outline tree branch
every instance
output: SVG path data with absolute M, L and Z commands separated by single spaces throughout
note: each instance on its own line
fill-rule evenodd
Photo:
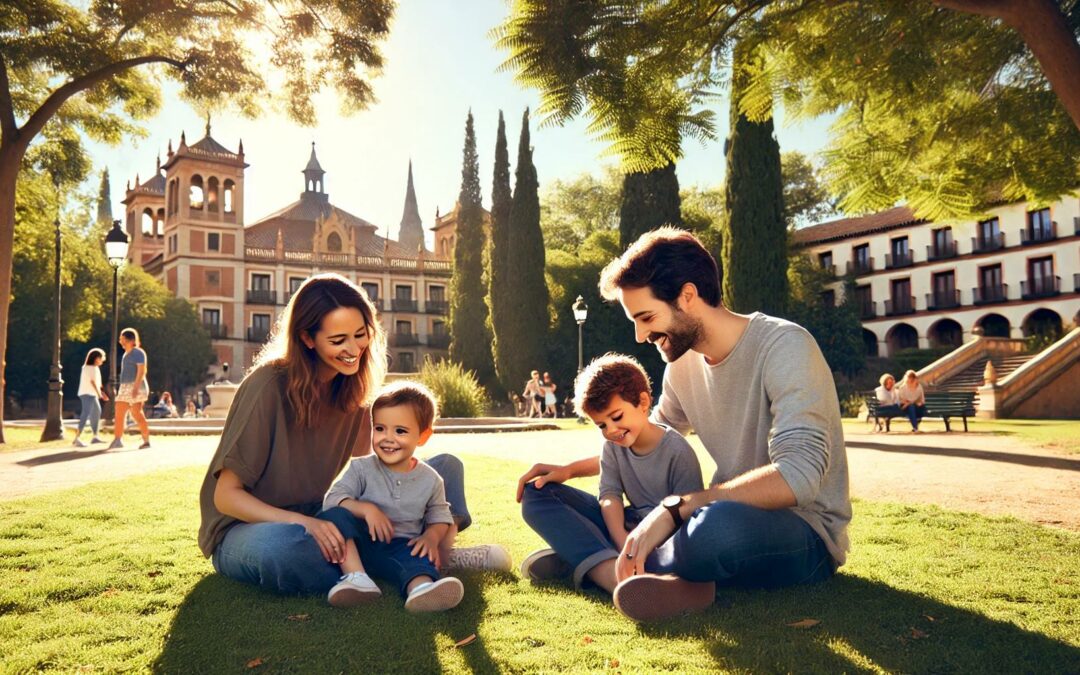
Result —
M 934 4 L 940 7 L 967 13 L 998 18 L 1004 18 L 1018 9 L 1015 0 L 933 0 Z
M 2 53 L 0 53 L 0 136 L 4 141 L 9 142 L 13 141 L 13 137 L 17 130 L 6 63 Z
M 165 63 L 184 71 L 189 64 L 188 60 L 182 61 L 162 55 L 147 55 L 112 63 L 90 72 L 67 83 L 55 90 L 28 119 L 21 131 L 25 133 L 24 141 L 28 144 L 30 139 L 37 135 L 45 125 L 68 99 L 77 94 L 130 68 L 152 63 Z

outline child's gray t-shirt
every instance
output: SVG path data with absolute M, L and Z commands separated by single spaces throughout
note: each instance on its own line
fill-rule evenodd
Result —
M 643 456 L 635 454 L 631 449 L 609 441 L 605 442 L 601 456 L 599 496 L 616 495 L 621 498 L 624 493 L 631 506 L 627 510 L 627 520 L 638 522 L 657 506 L 664 497 L 674 494 L 682 495 L 703 490 L 703 479 L 699 462 L 689 443 L 676 431 L 660 424 L 664 430 L 664 434 L 656 448 L 650 453 Z
M 383 464 L 375 453 L 354 459 L 328 492 L 324 500 L 323 509 L 339 506 L 346 497 L 372 503 L 384 513 L 394 526 L 394 537 L 412 538 L 421 534 L 425 526 L 437 523 L 453 524 L 453 520 L 445 494 L 443 480 L 435 470 L 420 459 L 412 470 L 402 473 L 392 471 Z

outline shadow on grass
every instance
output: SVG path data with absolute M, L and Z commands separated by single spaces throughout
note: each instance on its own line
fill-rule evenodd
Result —
M 1080 471 L 1080 461 L 1066 458 L 994 451 L 984 451 L 959 448 L 897 445 L 884 443 L 848 440 L 846 447 L 875 450 L 885 452 L 945 456 L 1010 463 L 1027 466 L 1072 471 Z
M 152 666 L 155 673 L 225 672 L 295 672 L 299 673 L 340 672 L 404 673 L 438 672 L 442 669 L 436 636 L 445 635 L 441 651 L 455 651 L 472 672 L 495 672 L 499 669 L 480 640 L 456 651 L 451 644 L 476 632 L 485 608 L 480 583 L 500 583 L 499 579 L 467 574 L 461 576 L 467 593 L 461 605 L 447 613 L 412 615 L 403 608 L 403 599 L 391 585 L 380 583 L 384 596 L 374 604 L 348 609 L 331 608 L 322 597 L 284 597 L 272 595 L 213 573 L 199 581 L 184 598 L 167 633 L 162 652 Z
M 719 668 L 755 672 L 924 672 L 947 673 L 1006 672 L 1080 672 L 1080 649 L 1047 636 L 868 579 L 841 574 L 818 586 L 776 591 L 719 591 L 716 606 L 704 614 L 639 627 L 642 634 L 652 637 L 700 637 Z M 787 625 L 807 618 L 821 622 L 807 629 Z
M 47 455 L 42 455 L 17 462 L 19 466 L 31 467 L 75 460 L 88 458 L 103 454 L 108 451 L 102 448 L 101 450 L 79 451 L 73 450 Z

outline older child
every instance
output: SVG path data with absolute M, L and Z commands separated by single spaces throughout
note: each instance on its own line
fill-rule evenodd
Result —
M 334 523 L 346 539 L 341 581 L 329 591 L 328 600 L 333 606 L 351 606 L 379 597 L 380 591 L 365 571 L 365 564 L 375 576 L 397 581 L 409 612 L 443 611 L 454 607 L 463 599 L 464 588 L 458 579 L 451 577 L 440 578 L 438 568 L 442 557 L 448 554 L 448 538 L 454 523 L 445 495 L 443 480 L 434 469 L 413 456 L 417 447 L 425 444 L 432 434 L 437 405 L 434 396 L 425 386 L 412 382 L 402 382 L 387 386 L 372 403 L 374 454 L 354 459 L 342 477 L 332 487 L 324 499 L 324 510 L 318 517 Z
M 585 577 L 610 593 L 616 586 L 615 563 L 630 531 L 668 495 L 692 493 L 704 489 L 700 465 L 690 445 L 678 432 L 650 421 L 649 412 L 652 400 L 649 378 L 640 364 L 629 356 L 610 354 L 594 360 L 575 380 L 575 405 L 579 413 L 592 419 L 605 439 L 601 457 L 599 499 L 580 490 L 558 483 L 526 486 L 527 497 L 523 502 L 523 517 L 553 548 L 534 552 L 521 565 L 522 576 L 534 581 L 572 574 L 575 584 L 580 587 Z M 571 522 L 561 522 L 558 527 L 549 527 L 551 521 L 541 516 L 554 502 L 572 507 L 575 517 Z M 629 509 L 624 506 L 624 494 L 629 502 Z

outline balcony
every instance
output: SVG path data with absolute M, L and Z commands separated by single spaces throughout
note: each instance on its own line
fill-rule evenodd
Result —
M 417 312 L 417 301 L 414 299 L 405 299 L 393 298 L 391 301 L 391 310 L 397 312 Z
M 847 274 L 861 275 L 868 274 L 874 271 L 874 258 L 872 257 L 862 260 L 856 259 L 847 263 Z
M 890 254 L 886 254 L 885 265 L 886 269 L 895 269 L 909 267 L 913 264 L 913 254 L 909 251 Z
M 1053 277 L 1044 277 L 1025 281 L 1021 281 L 1021 299 L 1028 300 L 1055 296 L 1060 293 L 1060 276 Z
M 989 237 L 972 237 L 972 253 L 978 253 L 989 252 L 999 250 L 1005 247 L 1005 238 L 1003 233 L 996 233 Z
M 828 265 L 821 265 L 821 268 L 824 274 L 829 277 L 836 277 L 836 266 L 832 264 Z
M 959 289 L 951 291 L 936 291 L 926 294 L 927 310 L 938 310 L 942 309 L 955 308 L 961 306 L 960 293 Z
M 948 241 L 943 246 L 931 245 L 927 245 L 927 261 L 933 261 L 953 258 L 958 255 L 957 249 L 957 245 L 955 241 Z
M 212 339 L 220 339 L 227 338 L 228 336 L 227 326 L 220 323 L 204 323 L 203 327 L 209 334 Z
M 885 312 L 886 316 L 895 316 L 911 314 L 915 312 L 915 296 L 901 296 L 885 301 Z
M 876 318 L 877 315 L 876 302 L 867 300 L 859 303 L 859 317 L 863 320 Z
M 436 300 L 434 299 L 430 299 L 426 301 L 425 309 L 428 313 L 439 314 L 447 314 L 449 306 L 448 301 L 443 299 Z
M 261 290 L 248 289 L 246 292 L 246 303 L 251 304 L 273 305 L 277 304 L 277 296 L 276 291 L 260 289 Z
M 997 284 L 999 285 L 986 286 L 973 288 L 973 304 L 977 305 L 981 305 L 1004 302 L 1008 300 L 1008 284 Z
M 246 340 L 249 342 L 264 343 L 269 335 L 269 327 L 248 327 L 246 331 Z
M 440 334 L 429 334 L 427 337 L 427 343 L 429 347 L 440 349 L 448 349 L 450 341 L 450 335 L 445 333 Z
M 1057 223 L 1052 221 L 1049 228 L 1040 228 L 1036 229 L 1026 228 L 1021 231 L 1021 245 L 1028 245 L 1055 240 L 1057 237 Z
M 396 347 L 414 346 L 420 344 L 419 336 L 415 333 L 395 332 L 390 334 L 390 345 Z

